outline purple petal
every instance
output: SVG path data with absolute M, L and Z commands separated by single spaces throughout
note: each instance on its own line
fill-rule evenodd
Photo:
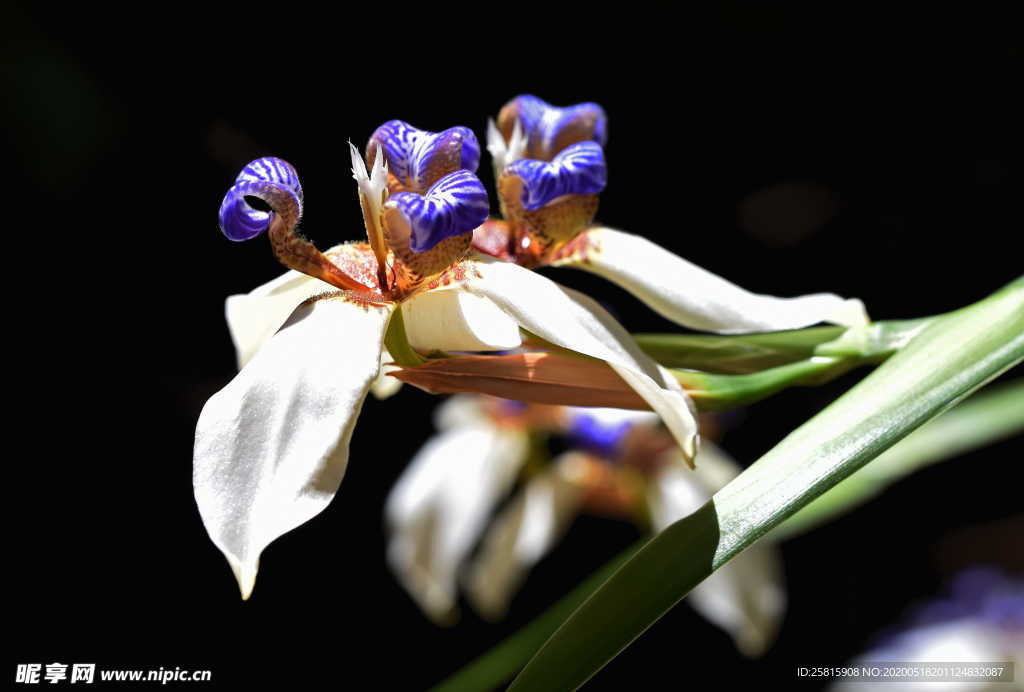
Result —
M 475 172 L 479 165 L 480 157 L 480 147 L 474 133 L 467 127 L 455 127 L 436 133 L 420 130 L 400 120 L 392 120 L 379 127 L 370 138 L 367 154 L 371 155 L 374 142 L 382 146 L 392 174 L 402 182 L 417 190 L 423 190 L 427 188 L 429 174 L 449 156 L 454 148 L 458 148 L 459 168 Z
M 525 208 L 530 211 L 538 209 L 554 199 L 569 194 L 597 194 L 605 187 L 607 178 L 604 156 L 600 145 L 589 141 L 572 145 L 561 152 L 549 163 L 532 159 L 520 159 L 509 165 L 504 172 L 520 177 L 524 183 L 522 201 Z
M 508 128 L 511 128 L 511 119 L 518 119 L 529 142 L 529 149 L 548 161 L 559 152 L 554 150 L 558 138 L 570 127 L 578 127 L 585 138 L 590 139 L 603 146 L 607 138 L 607 117 L 604 111 L 598 104 L 587 102 L 563 108 L 554 107 L 534 95 L 520 95 L 507 104 L 502 112 Z
M 418 253 L 431 249 L 443 239 L 472 231 L 485 221 L 489 212 L 489 203 L 486 191 L 477 177 L 468 170 L 460 170 L 440 178 L 424 195 L 408 192 L 399 192 L 390 197 L 388 203 L 393 203 L 404 213 L 411 226 L 410 250 Z
M 610 423 L 603 422 L 592 416 L 581 414 L 573 418 L 568 435 L 573 445 L 599 455 L 607 459 L 614 459 L 621 450 L 621 445 L 623 440 L 633 426 L 629 421 Z
M 225 236 L 234 241 L 248 240 L 267 230 L 275 212 L 297 224 L 302 208 L 303 193 L 295 168 L 284 160 L 274 157 L 264 157 L 248 163 L 238 175 L 234 184 L 227 192 L 222 202 L 219 213 L 220 227 Z M 246 196 L 262 199 L 272 208 L 272 212 L 261 211 L 250 206 L 246 200 Z

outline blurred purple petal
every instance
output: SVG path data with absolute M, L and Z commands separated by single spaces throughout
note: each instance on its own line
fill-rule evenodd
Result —
M 615 458 L 621 450 L 621 443 L 632 427 L 632 423 L 628 421 L 607 422 L 586 414 L 578 414 L 573 417 L 568 434 L 569 439 L 573 445 L 582 449 L 599 455 L 610 460 Z

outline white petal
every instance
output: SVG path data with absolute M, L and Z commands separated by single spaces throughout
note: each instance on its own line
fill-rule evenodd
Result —
M 541 275 L 513 264 L 479 256 L 467 271 L 466 290 L 489 298 L 527 330 L 556 345 L 605 361 L 657 412 L 690 459 L 696 453 L 697 437 L 697 422 L 689 399 L 672 376 L 642 352 L 627 332 L 596 302 L 577 292 L 558 285 Z
M 389 398 L 395 394 L 400 390 L 403 383 L 395 377 L 389 376 L 389 373 L 400 369 L 400 367 L 392 364 L 393 359 L 387 349 L 383 349 L 381 353 L 381 365 L 380 370 L 371 387 L 371 392 L 377 399 L 381 400 Z
M 780 556 L 774 546 L 767 544 L 757 544 L 742 552 L 693 589 L 688 596 L 690 604 L 709 621 L 731 634 L 738 649 L 747 656 L 756 657 L 764 653 L 773 641 L 778 630 L 786 603 Z
M 299 308 L 288 322 L 226 387 L 205 404 L 197 425 L 194 452 L 194 489 L 201 516 L 213 542 L 224 552 L 238 580 L 243 598 L 247 598 L 253 587 L 261 551 L 280 535 L 302 524 L 323 510 L 334 496 L 346 468 L 350 436 L 370 384 L 377 375 L 382 339 L 392 308 L 359 306 L 340 298 L 327 298 Z
M 519 347 L 522 342 L 518 324 L 487 298 L 456 289 L 443 289 L 423 293 L 403 303 L 402 307 L 405 329 L 410 345 L 422 352 L 437 350 L 460 351 L 483 351 L 506 350 Z
M 467 576 L 467 593 L 474 606 L 485 618 L 496 619 L 504 615 L 511 600 L 529 571 L 553 546 L 562 536 L 579 509 L 580 491 L 553 469 L 531 479 L 524 489 L 496 519 L 488 533 L 479 556 Z
M 692 591 L 689 596 L 689 603 L 708 620 L 730 633 L 739 649 L 748 656 L 759 656 L 774 640 L 785 606 L 785 598 L 780 557 L 773 545 L 763 542 L 748 549 L 722 567 Z M 659 531 L 696 510 L 708 501 L 714 493 L 739 473 L 739 466 L 712 443 L 704 441 L 697 456 L 695 472 L 676 466 L 663 468 L 652 484 L 649 500 L 654 528 Z
M 415 457 L 394 487 L 387 501 L 386 514 L 393 533 L 388 548 L 389 562 L 407 589 L 429 616 L 439 622 L 449 621 L 455 609 L 458 570 L 482 532 L 494 506 L 508 490 L 526 457 L 527 441 L 521 433 L 482 425 L 446 431 L 432 438 Z
M 503 137 L 497 127 L 493 119 L 488 118 L 487 127 L 487 149 L 491 156 L 496 180 L 500 177 L 500 173 L 504 170 L 506 163 L 507 148 Z
M 274 280 L 255 289 L 247 294 L 234 295 L 227 298 L 225 305 L 226 317 L 236 352 L 240 370 L 289 318 L 296 307 L 309 298 L 329 292 L 337 292 L 336 288 L 316 278 L 291 270 Z
M 678 324 L 699 330 L 722 333 L 762 332 L 801 328 L 821 322 L 860 327 L 870 321 L 860 300 L 843 298 L 829 292 L 790 298 L 782 298 L 752 293 L 680 257 L 641 237 L 608 228 L 593 228 L 586 232 L 591 245 L 578 256 L 574 255 L 555 263 L 555 266 L 570 266 L 598 274 L 624 288 L 661 315 Z
M 449 397 L 436 408 L 433 416 L 435 427 L 439 430 L 451 430 L 456 428 L 483 425 L 488 426 L 492 425 L 490 416 L 484 405 L 484 396 L 472 394 L 458 394 Z

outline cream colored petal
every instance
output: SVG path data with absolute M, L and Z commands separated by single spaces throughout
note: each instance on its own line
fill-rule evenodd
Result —
M 580 500 L 580 491 L 553 469 L 533 478 L 502 512 L 489 529 L 479 555 L 467 575 L 467 594 L 477 611 L 485 618 L 498 619 L 506 613 L 509 603 L 530 570 L 561 538 L 578 511 Z
M 780 557 L 775 547 L 769 543 L 761 542 L 743 552 L 704 581 L 689 594 L 689 603 L 709 621 L 730 633 L 740 651 L 749 656 L 759 656 L 774 641 L 785 607 L 785 595 Z M 654 529 L 660 531 L 696 510 L 708 501 L 714 493 L 737 475 L 740 469 L 726 454 L 709 442 L 704 442 L 697 457 L 695 471 L 684 469 L 677 465 L 664 468 L 651 485 L 649 502 Z
M 375 398 L 381 400 L 389 398 L 398 392 L 401 388 L 403 383 L 395 377 L 391 377 L 389 373 L 401 369 L 397 366 L 392 364 L 393 358 L 387 350 L 383 349 L 381 355 L 381 368 L 370 389 Z
M 234 295 L 227 298 L 225 305 L 226 317 L 236 352 L 240 370 L 289 318 L 297 306 L 311 297 L 330 292 L 337 292 L 336 288 L 320 280 L 292 270 L 246 294 Z
M 484 405 L 484 397 L 478 395 L 461 394 L 448 397 L 435 409 L 433 418 L 435 427 L 439 430 L 452 430 L 460 427 L 481 426 L 488 426 L 492 425 L 490 416 Z
M 761 543 L 751 547 L 734 558 L 693 589 L 688 596 L 689 603 L 708 620 L 729 633 L 740 651 L 746 656 L 755 657 L 762 655 L 774 641 L 785 609 L 786 600 L 780 555 L 774 546 Z
M 424 353 L 436 350 L 459 351 L 489 351 L 515 349 L 522 343 L 518 324 L 488 299 L 456 289 L 442 289 L 423 293 L 403 303 L 402 308 L 406 335 L 412 347 Z
M 790 298 L 784 298 L 752 293 L 680 257 L 641 237 L 608 228 L 598 227 L 587 231 L 583 250 L 555 263 L 554 266 L 570 266 L 597 274 L 619 285 L 667 319 L 689 328 L 720 333 L 762 332 L 801 328 L 821 322 L 850 326 L 866 325 L 869 319 L 862 302 L 857 299 L 845 299 L 832 293 L 819 293 Z
M 489 298 L 525 329 L 558 346 L 606 361 L 660 416 L 674 436 L 687 457 L 692 459 L 697 447 L 697 423 L 691 402 L 673 377 L 665 370 L 643 353 L 623 327 L 593 300 L 573 290 L 560 286 L 541 275 L 513 264 L 481 256 L 469 263 L 465 290 Z
M 440 623 L 449 623 L 455 615 L 458 571 L 485 527 L 493 507 L 509 489 L 526 457 L 527 447 L 525 436 L 515 432 L 482 425 L 447 430 L 431 439 L 415 457 L 394 487 L 386 503 L 386 516 L 392 533 L 388 548 L 389 563 L 409 592 L 428 616 Z
M 279 536 L 312 518 L 326 507 L 336 493 L 347 464 L 349 441 L 365 396 L 378 370 L 382 339 L 392 308 L 357 305 L 340 298 L 328 298 L 301 307 L 227 386 L 208 400 L 199 418 L 195 439 L 193 480 L 196 500 L 204 523 L 214 543 L 225 554 L 246 599 L 253 587 L 261 551 Z

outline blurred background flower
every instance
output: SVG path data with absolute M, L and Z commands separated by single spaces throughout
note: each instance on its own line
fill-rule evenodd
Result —
M 557 545 L 577 515 L 583 513 L 631 522 L 642 531 L 659 531 L 696 510 L 740 471 L 739 466 L 712 442 L 704 440 L 692 471 L 654 413 L 619 409 L 549 406 L 484 396 L 456 395 L 439 406 L 434 416 L 439 431 L 412 460 L 388 498 L 386 515 L 391 532 L 388 559 L 398 578 L 428 616 L 440 624 L 453 624 L 457 611 L 457 585 L 461 577 L 472 606 L 487 619 L 501 619 L 530 570 Z M 758 656 L 773 642 L 785 603 L 780 557 L 770 543 L 760 543 L 735 559 L 692 592 L 688 602 L 710 621 L 727 631 L 745 655 Z
M 850 665 L 893 664 L 958 663 L 1013 664 L 1016 674 L 1009 679 L 1020 681 L 1020 670 L 1024 660 L 1024 582 L 1019 575 L 1012 576 L 993 566 L 979 565 L 967 568 L 956 575 L 944 596 L 912 607 L 901 623 L 891 626 L 869 650 L 852 661 Z M 1008 679 L 972 682 L 960 680 L 905 682 L 872 681 L 871 689 L 892 690 L 953 690 L 967 692 L 1008 689 Z M 833 692 L 850 692 L 864 688 L 863 682 L 843 681 L 832 686 Z

